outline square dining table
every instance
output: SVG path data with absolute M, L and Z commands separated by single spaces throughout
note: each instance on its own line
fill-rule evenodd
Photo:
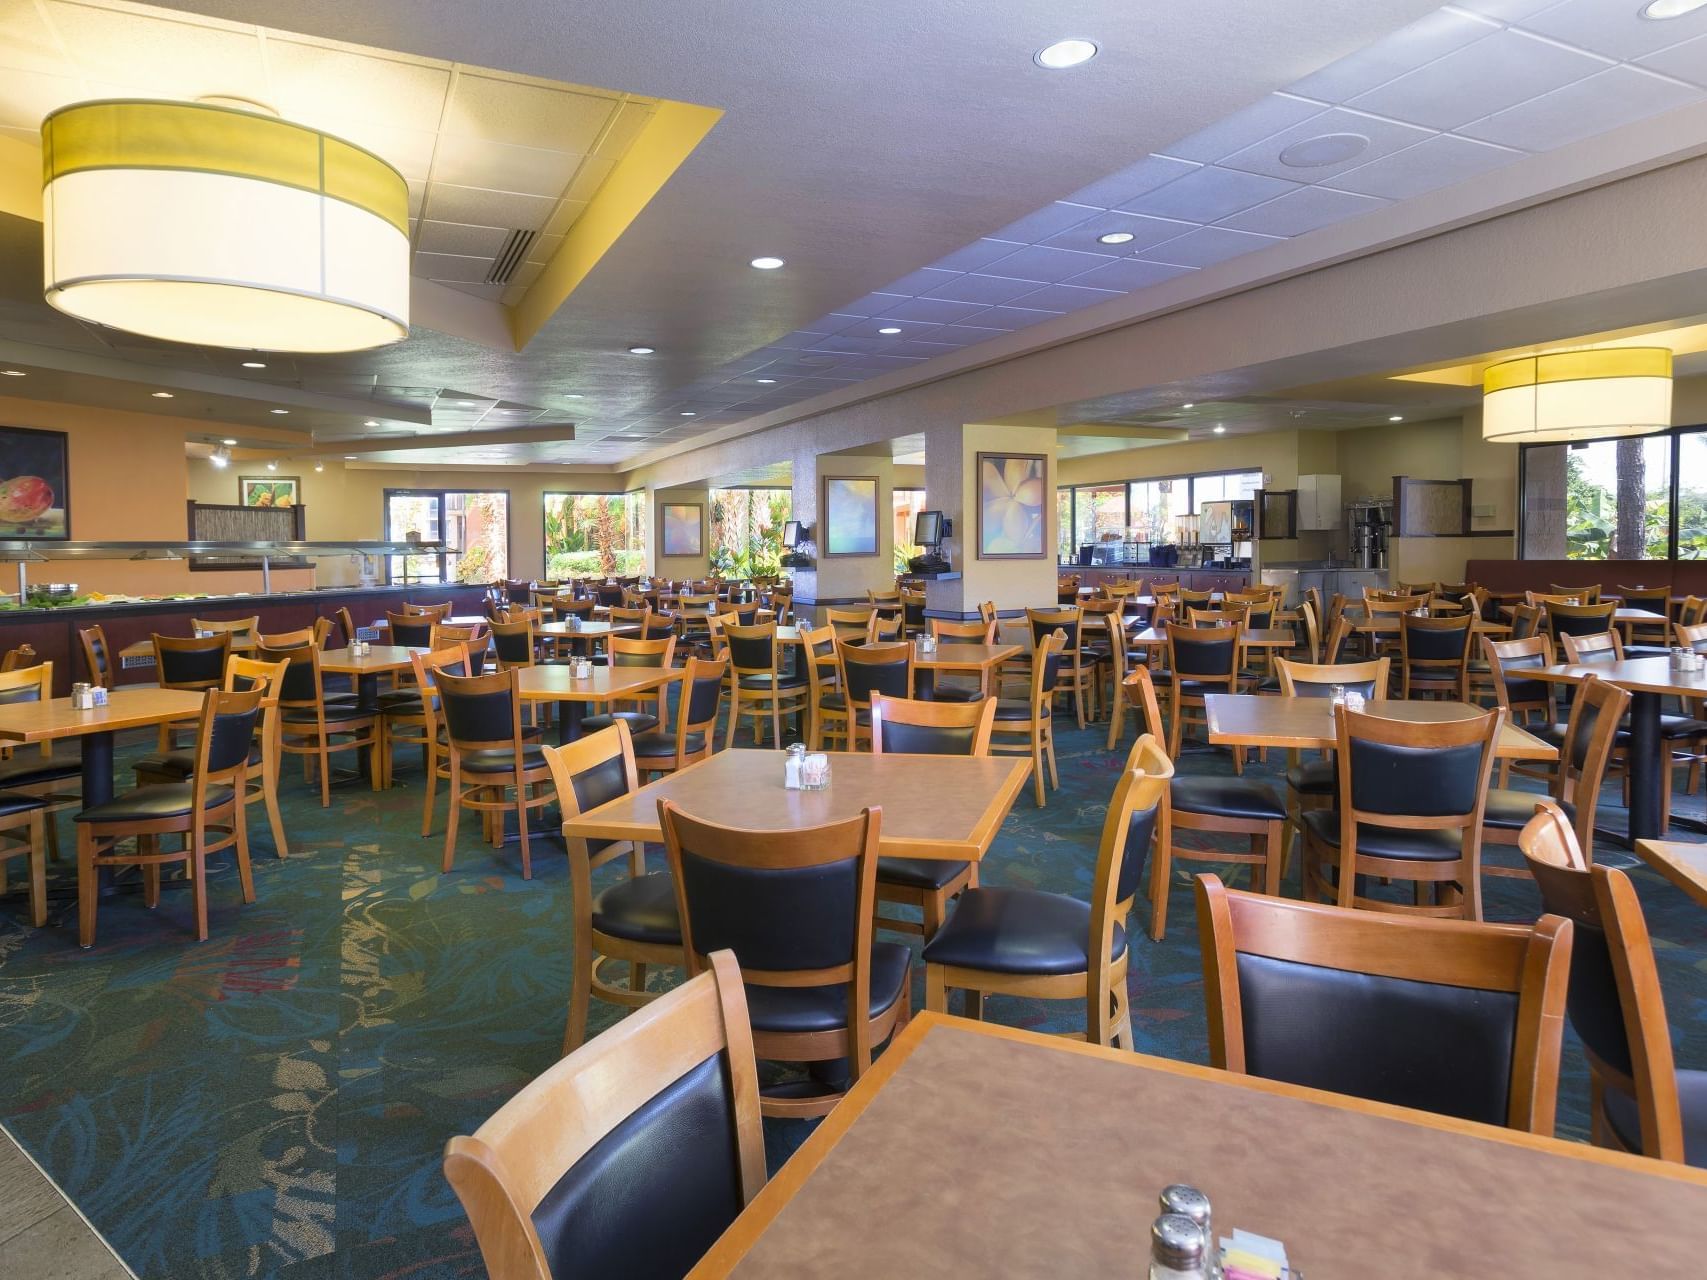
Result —
M 821 825 L 857 816 L 864 807 L 883 807 L 878 847 L 882 856 L 978 861 L 984 856 L 1030 772 L 1028 759 L 1006 756 L 976 757 L 830 752 L 830 785 L 818 792 L 783 788 L 785 751 L 730 748 L 565 822 L 565 835 L 618 840 L 662 841 L 656 803 L 665 798 L 702 820 L 751 829 L 794 829 Z
M 558 721 L 559 743 L 567 743 L 578 738 L 586 707 L 589 703 L 602 703 L 651 692 L 683 678 L 684 668 L 670 667 L 593 666 L 589 676 L 576 678 L 568 664 L 542 664 L 517 669 L 519 698 L 524 702 L 549 702 L 561 705 Z
M 1278 649 L 1289 649 L 1298 643 L 1296 634 L 1290 628 L 1249 628 L 1242 633 L 1241 640 L 1245 648 Z M 1146 647 L 1163 646 L 1167 643 L 1168 628 L 1140 626 L 1131 631 L 1126 640 L 1128 647 Z M 1191 627 L 1181 627 L 1186 632 L 1192 631 Z
M 347 647 L 325 650 L 320 655 L 320 666 L 324 674 L 351 675 L 355 677 L 358 700 L 363 706 L 372 707 L 377 702 L 379 678 L 383 675 L 401 673 L 412 669 L 411 655 L 428 651 L 423 647 L 371 644 L 365 653 L 355 654 Z
M 1220 745 L 1313 750 L 1334 749 L 1337 739 L 1332 700 L 1323 698 L 1210 693 L 1206 697 L 1209 742 Z M 1413 723 L 1438 723 L 1466 719 L 1485 713 L 1482 709 L 1465 703 L 1446 701 L 1371 700 L 1366 704 L 1365 713 Z M 1557 748 L 1519 727 L 1506 722 L 1494 747 L 1498 759 L 1547 762 L 1558 759 Z
M 1635 852 L 1644 862 L 1701 905 L 1707 906 L 1707 843 L 1641 839 L 1634 842 Z

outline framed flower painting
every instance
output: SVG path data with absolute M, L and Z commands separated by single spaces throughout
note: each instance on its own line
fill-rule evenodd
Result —
M 978 495 L 978 559 L 1044 558 L 1046 551 L 1047 456 L 1041 455 L 981 453 L 977 455 Z

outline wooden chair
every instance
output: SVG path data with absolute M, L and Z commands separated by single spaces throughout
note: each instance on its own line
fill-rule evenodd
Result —
M 367 750 L 370 756 L 369 767 L 371 789 L 380 790 L 384 776 L 380 714 L 375 708 L 327 700 L 320 667 L 320 651 L 310 646 L 280 650 L 257 648 L 256 655 L 260 661 L 288 663 L 279 697 L 280 752 L 303 757 L 306 777 L 312 760 L 317 766 L 322 807 L 330 806 L 331 760 L 338 752 Z
M 47 921 L 46 860 L 47 849 L 45 820 L 49 801 L 37 796 L 15 791 L 0 791 L 0 897 L 7 892 L 7 865 L 13 858 L 24 857 L 27 863 L 30 919 L 33 927 L 42 928 Z
M 429 648 L 436 619 L 426 615 L 408 611 L 400 613 L 387 611 L 389 644 L 417 648 Z
M 1551 603 L 1561 599 L 1588 605 L 1596 605 L 1600 603 L 1601 588 L 1600 584 L 1572 587 L 1553 584 L 1549 588 L 1549 594 L 1556 599 L 1547 601 Z M 1526 594 L 1537 595 L 1531 592 Z M 1532 600 L 1528 603 L 1537 603 Z
M 1676 619 L 1677 624 L 1688 626 L 1700 625 L 1707 620 L 1707 598 L 1688 594 L 1679 606 Z
M 1232 891 L 1211 874 L 1198 878 L 1197 899 L 1212 1065 L 1220 1069 L 1552 1137 L 1554 1125 L 1563 1022 L 1574 932 L 1569 921 L 1549 914 L 1530 927 L 1391 917 Z
M 872 941 L 881 809 L 867 808 L 851 818 L 821 826 L 781 830 L 746 830 L 700 821 L 667 799 L 659 801 L 659 814 L 676 895 L 689 974 L 703 971 L 709 951 L 733 949 L 745 984 L 756 1057 L 808 1065 L 815 1071 L 810 1083 L 791 1083 L 761 1091 L 760 1110 L 766 1116 L 803 1118 L 827 1114 L 846 1092 L 841 1070 L 856 1084 L 870 1068 L 873 1050 L 908 1022 L 910 953 L 906 945 Z
M 116 667 L 103 629 L 98 623 L 85 628 L 79 628 L 77 634 L 84 661 L 85 672 L 89 683 L 111 690 L 115 685 Z
M 664 687 L 653 691 L 613 700 L 606 711 L 582 717 L 581 733 L 599 732 L 621 718 L 628 722 L 631 733 L 638 737 L 660 727 L 668 711 Z M 640 639 L 613 635 L 607 642 L 607 661 L 612 670 L 633 668 L 670 669 L 674 664 L 677 640 L 673 635 L 658 639 Z
M 980 1018 L 985 994 L 1002 994 L 1034 999 L 1083 1001 L 1086 1013 L 1084 1039 L 1095 1044 L 1135 1047 L 1126 985 L 1132 941 L 1128 919 L 1143 874 L 1145 853 L 1165 820 L 1166 794 L 1174 769 L 1155 737 L 1146 733 L 1134 746 L 1107 808 L 1095 868 L 1091 901 L 1024 888 L 969 887 L 942 928 L 925 944 L 926 1008 L 946 1014 L 950 989 L 965 991 L 967 1017 Z
M 726 657 L 715 660 L 691 657 L 680 674 L 680 690 L 675 729 L 659 727 L 633 734 L 632 747 L 640 772 L 653 776 L 680 770 L 709 757 L 717 748 L 717 722 L 721 713 L 724 689 L 731 680 L 731 665 Z M 660 695 L 660 715 L 664 704 Z M 582 720 L 583 732 L 588 721 Z
M 889 615 L 875 609 L 868 619 L 866 635 L 864 639 L 866 644 L 891 644 L 903 639 L 903 619 L 899 614 Z
M 774 622 L 749 627 L 725 624 L 722 629 L 727 645 L 730 703 L 725 747 L 732 746 L 741 716 L 751 719 L 755 746 L 763 741 L 762 727 L 767 718 L 771 726 L 773 746 L 781 747 L 783 715 L 804 713 L 810 690 L 807 677 L 796 672 L 784 670 L 784 651 L 777 639 L 777 626 Z
M 1603 604 L 1581 605 L 1555 601 L 1547 603 L 1544 610 L 1544 628 L 1557 638 L 1567 634 L 1582 635 L 1598 633 L 1612 630 L 1616 605 L 1610 602 Z
M 190 619 L 190 626 L 193 634 L 204 636 L 226 634 L 230 635 L 234 644 L 239 641 L 254 641 L 260 622 L 259 614 L 247 617 L 230 619 Z
M 590 1001 L 593 997 L 629 1009 L 640 1008 L 660 997 L 646 988 L 649 966 L 681 968 L 685 965 L 673 882 L 667 872 L 647 873 L 644 844 L 636 841 L 592 840 L 570 833 L 571 821 L 589 811 L 634 792 L 640 784 L 628 725 L 620 720 L 604 730 L 543 751 L 562 810 L 571 892 L 572 987 L 563 1051 L 570 1054 L 585 1041 Z M 594 894 L 592 872 L 620 858 L 626 858 L 628 875 Z M 607 962 L 628 964 L 628 983 L 623 987 L 602 971 Z
M 400 609 L 404 614 L 420 616 L 434 622 L 441 622 L 451 614 L 454 602 L 423 603 L 405 602 Z M 525 592 L 521 598 L 525 603 L 526 597 Z
M 225 692 L 246 692 L 259 689 L 263 694 L 247 780 L 249 800 L 261 799 L 267 815 L 276 855 L 281 860 L 289 856 L 279 801 L 279 780 L 282 762 L 280 747 L 280 702 L 287 666 L 282 663 L 261 661 L 233 655 L 228 659 L 224 684 Z M 189 781 L 197 758 L 193 749 L 142 758 L 133 766 L 138 786 Z
M 1175 861 L 1250 865 L 1253 887 L 1259 866 L 1263 869 L 1264 892 L 1279 893 L 1289 844 L 1283 837 L 1289 810 L 1268 784 L 1243 777 L 1174 776 L 1157 836 L 1149 888 L 1151 905 L 1150 936 L 1158 942 L 1164 938 Z M 1149 671 L 1139 668 L 1129 675 L 1126 695 L 1142 710 L 1143 732 L 1157 733 L 1162 718 Z M 1248 852 L 1200 849 L 1174 844 L 1175 830 L 1246 836 Z
M 1361 694 L 1367 701 L 1382 698 L 1389 687 L 1389 657 L 1353 663 L 1317 664 L 1298 663 L 1284 658 L 1277 660 L 1280 694 L 1290 697 L 1332 698 L 1335 688 Z M 1287 817 L 1281 844 L 1288 855 L 1294 840 L 1302 830 L 1302 811 L 1331 806 L 1337 793 L 1338 769 L 1331 755 L 1320 761 L 1302 761 L 1297 751 L 1288 752 L 1287 783 Z
M 1072 698 L 1078 728 L 1083 729 L 1087 719 L 1085 706 L 1087 693 L 1095 710 L 1095 689 L 1094 666 L 1085 665 L 1082 647 L 1082 610 L 1076 605 L 1052 609 L 1027 608 L 1026 613 L 1033 649 L 1038 646 L 1044 636 L 1059 631 L 1065 636 L 1060 675 L 1055 691 L 1056 695 L 1069 694 Z
M 1105 682 L 1113 673 L 1114 645 L 1119 644 L 1124 655 L 1124 634 L 1120 601 L 1091 599 L 1081 606 L 1082 636 L 1080 650 L 1081 661 L 1091 668 L 1092 702 L 1099 716 L 1104 708 L 1111 706 L 1113 695 L 1104 696 Z
M 879 693 L 873 696 L 871 710 L 871 748 L 874 755 L 890 754 L 988 756 L 996 703 L 989 698 L 979 702 L 941 702 L 891 698 Z M 941 926 L 950 899 L 978 881 L 976 863 L 935 858 L 880 857 L 877 876 L 877 901 L 920 908 L 921 922 L 879 916 L 877 926 L 932 937 Z
M 201 942 L 208 938 L 206 858 L 226 848 L 234 848 L 243 902 L 255 900 L 247 843 L 245 812 L 250 751 L 265 692 L 260 689 L 232 693 L 216 689 L 205 692 L 197 730 L 192 773 L 188 781 L 143 786 L 77 813 L 79 944 L 86 949 L 95 944 L 97 917 L 97 868 L 138 865 L 142 868 L 145 906 L 159 906 L 160 866 L 181 861 L 190 884 L 195 934 Z M 162 851 L 159 837 L 175 834 L 182 838 L 182 848 Z M 120 850 L 120 840 L 135 837 L 135 850 Z
M 870 735 L 872 699 L 879 694 L 894 698 L 910 698 L 913 691 L 914 644 L 906 641 L 877 645 L 854 646 L 838 639 L 836 649 L 840 690 L 846 702 L 847 720 L 847 750 L 858 750 L 860 739 Z
M 850 719 L 845 696 L 840 687 L 839 647 L 833 628 L 827 625 L 820 628 L 803 627 L 800 631 L 800 649 L 799 668 L 805 672 L 808 682 L 808 723 L 806 743 L 810 751 L 822 750 L 826 736 L 833 736 L 845 743 L 851 743 Z
M 257 646 L 273 649 L 282 649 L 315 645 L 315 630 L 312 626 L 279 633 L 257 633 L 255 639 Z
M 1669 585 L 1655 588 L 1620 586 L 1618 588 L 1624 608 L 1645 610 L 1660 615 L 1654 623 L 1622 623 L 1626 648 L 1638 648 L 1644 651 L 1630 656 L 1664 656 L 1671 627 L 1671 589 Z
M 41 660 L 36 650 L 28 642 L 5 651 L 0 657 L 0 674 L 9 673 L 39 664 Z
M 339 628 L 342 633 L 342 647 L 347 647 L 359 638 L 357 627 L 347 606 L 338 606 L 335 612 L 339 623 Z
M 852 608 L 825 608 L 825 623 L 834 630 L 838 640 L 844 641 L 864 640 L 868 634 L 869 620 L 873 610 L 869 606 Z
M 939 642 L 995 645 L 996 641 L 996 626 L 994 622 L 929 618 L 928 633 Z M 976 681 L 956 680 L 946 673 L 936 673 L 929 695 L 930 700 L 948 702 L 972 702 L 990 695 L 990 683 L 987 669 L 979 672 Z
M 48 804 L 45 816 L 47 849 L 57 849 L 57 811 L 81 804 L 81 766 L 79 757 L 68 753 L 54 753 L 52 743 L 43 743 L 39 751 L 21 747 L 14 753 L 0 752 L 0 792 L 25 793 Z M 50 661 L 0 673 L 0 706 L 28 702 L 42 702 L 52 699 L 54 666 Z
M 160 687 L 200 692 L 219 688 L 223 681 L 226 661 L 230 653 L 232 637 L 230 632 L 221 632 L 205 637 L 178 637 L 155 634 L 151 637 L 156 664 L 157 682 Z M 158 732 L 157 750 L 162 753 L 173 751 L 175 731 L 194 727 L 196 721 L 184 720 L 160 725 Z
M 1707 1070 L 1677 1070 L 1652 944 L 1635 887 L 1623 871 L 1599 865 L 1590 866 L 1565 814 L 1544 800 L 1518 839 L 1547 911 L 1572 921 L 1575 931 L 1568 1011 L 1572 1026 L 1584 1047 L 1591 1073 L 1591 1139 L 1594 1144 L 1707 1169 Z
M 482 814 L 486 836 L 495 847 L 503 842 L 505 814 L 513 811 L 517 818 L 523 879 L 532 879 L 528 814 L 552 801 L 550 770 L 539 744 L 524 741 L 517 673 L 514 669 L 482 675 L 460 677 L 440 668 L 435 681 L 446 733 L 449 776 L 449 807 L 442 873 L 452 870 L 460 809 L 466 807 Z
M 447 742 L 436 681 L 439 672 L 447 671 L 454 676 L 481 674 L 465 644 L 458 643 L 439 651 L 411 653 L 410 658 L 419 709 L 419 736 L 411 739 L 423 747 L 425 781 L 421 835 L 425 837 L 431 834 L 437 785 L 440 780 L 449 781 L 450 777 Z
M 1050 786 L 1060 789 L 1053 735 L 1054 696 L 1060 676 L 1066 635 L 1058 629 L 1040 640 L 1031 665 L 1029 687 L 1025 699 L 997 699 L 990 751 L 995 753 L 1028 754 L 1031 758 L 1035 802 L 1040 809 L 1046 805 L 1044 766 L 1048 766 Z
M 1623 661 L 1624 653 L 1622 639 L 1616 631 L 1575 634 L 1566 631 L 1557 637 L 1564 652 L 1563 662 L 1586 665 L 1599 662 L 1603 663 Z
M 1336 706 L 1335 712 L 1339 783 L 1335 808 L 1304 811 L 1304 889 L 1307 900 L 1333 899 L 1342 908 L 1357 906 L 1389 912 L 1482 919 L 1480 861 L 1482 822 L 1494 749 L 1505 715 L 1498 709 L 1465 720 L 1421 723 L 1393 720 Z M 1359 876 L 1413 881 L 1416 900 L 1411 904 L 1373 899 L 1357 892 Z
M 927 623 L 925 613 L 927 598 L 925 591 L 904 591 L 900 593 L 904 634 L 910 637 L 924 634 Z
M 1407 613 L 1400 616 L 1400 647 L 1401 697 L 1407 700 L 1420 695 L 1444 695 L 1448 700 L 1469 701 L 1468 665 L 1471 648 L 1473 619 L 1467 614 L 1450 617 L 1420 617 Z
M 1240 687 L 1242 627 L 1234 625 L 1197 628 L 1169 626 L 1167 640 L 1167 667 L 1172 676 L 1168 684 L 1171 718 L 1168 746 L 1170 758 L 1178 759 L 1187 718 L 1207 726 L 1206 697 L 1208 693 L 1237 693 Z M 1234 755 L 1236 772 L 1242 770 L 1243 750 L 1235 747 Z
M 742 976 L 729 952 L 717 952 L 705 972 L 550 1067 L 469 1136 L 452 1137 L 445 1149 L 444 1172 L 469 1216 L 488 1274 L 505 1280 L 558 1280 L 571 1275 L 685 1275 L 765 1184 L 766 1166 L 755 1057 Z M 662 1228 L 656 1217 L 661 1205 L 669 1205 L 670 1223 Z M 565 1200 L 554 1194 L 566 1185 L 578 1193 Z

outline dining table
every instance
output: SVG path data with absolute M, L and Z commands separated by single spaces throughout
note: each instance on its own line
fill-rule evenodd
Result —
M 1444 1277 L 1543 1277 L 1560 1280 L 1699 1275 L 1707 1249 L 1707 1171 L 1554 1138 L 936 1012 L 918 1013 L 705 1253 L 690 1278 L 861 1280 L 893 1273 L 979 1277 L 1143 1277 L 1149 1273 L 1150 1230 L 1163 1188 L 1179 1182 L 1199 1187 L 1211 1200 L 1215 1236 L 1244 1232 L 1281 1242 L 1294 1276 L 1317 1280 L 1440 1280 Z
M 324 650 L 320 653 L 320 667 L 323 674 L 351 675 L 355 678 L 358 702 L 365 707 L 375 706 L 378 698 L 380 677 L 412 670 L 411 654 L 428 651 L 423 647 L 374 644 L 359 654 L 346 647 Z
M 576 677 L 570 664 L 549 663 L 518 668 L 518 696 L 522 702 L 559 704 L 558 727 L 559 744 L 579 739 L 581 722 L 588 704 L 604 703 L 651 693 L 681 679 L 685 673 L 684 668 L 643 666 L 592 666 L 589 676 Z
M 980 757 L 829 752 L 829 784 L 822 790 L 794 790 L 783 787 L 785 750 L 729 748 L 565 822 L 562 834 L 593 839 L 662 841 L 657 801 L 668 798 L 686 812 L 704 820 L 747 829 L 784 830 L 818 826 L 857 816 L 866 807 L 882 807 L 878 852 L 885 856 L 976 862 L 984 856 L 1029 774 L 1030 760 L 1012 756 Z
M 1634 842 L 1634 850 L 1641 860 L 1702 906 L 1707 906 L 1707 843 L 1640 839 Z
M 1247 648 L 1274 649 L 1290 649 L 1298 643 L 1296 634 L 1290 628 L 1247 628 L 1241 633 L 1240 642 Z M 1150 647 L 1166 645 L 1169 628 L 1140 626 L 1132 630 L 1125 641 L 1129 647 Z M 1188 633 L 1193 628 L 1183 627 Z
M 1330 750 L 1338 743 L 1332 702 L 1329 698 L 1210 693 L 1205 696 L 1209 742 L 1218 745 L 1281 748 L 1292 750 Z M 1486 709 L 1455 701 L 1411 701 L 1376 699 L 1366 702 L 1365 713 L 1412 723 L 1439 723 L 1467 719 L 1486 714 Z M 1547 763 L 1558 758 L 1558 748 L 1509 722 L 1503 725 L 1495 747 L 1496 759 Z

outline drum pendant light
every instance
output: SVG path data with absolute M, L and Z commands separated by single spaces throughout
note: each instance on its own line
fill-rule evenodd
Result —
M 1616 347 L 1549 353 L 1509 360 L 1488 367 L 1484 372 L 1483 433 L 1485 439 L 1514 443 L 1556 442 L 1648 433 L 1671 426 L 1672 351 L 1655 347 Z
M 105 99 L 68 106 L 47 117 L 42 126 L 45 300 L 80 319 L 159 339 L 237 349 L 312 353 L 360 350 L 398 341 L 408 335 L 409 248 L 407 186 L 396 169 L 368 151 L 330 135 L 265 114 L 205 103 Z

